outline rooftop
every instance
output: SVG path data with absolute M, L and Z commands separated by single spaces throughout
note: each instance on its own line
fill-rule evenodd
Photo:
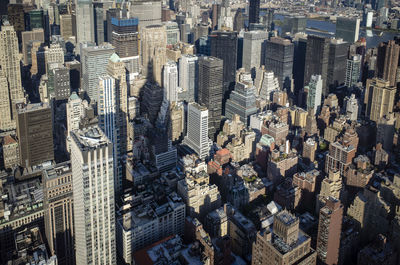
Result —
M 76 130 L 72 131 L 72 136 L 75 140 L 78 145 L 80 145 L 80 148 L 84 150 L 93 149 L 104 146 L 111 143 L 107 137 L 101 129 L 96 125 L 95 126 L 78 130 Z

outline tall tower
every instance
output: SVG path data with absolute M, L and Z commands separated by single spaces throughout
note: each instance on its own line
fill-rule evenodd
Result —
M 10 130 L 15 129 L 15 120 L 12 120 L 12 107 L 9 92 L 7 79 L 4 74 L 0 69 L 0 131 L 6 131 Z
M 359 36 L 360 24 L 360 20 L 359 18 L 355 19 L 343 17 L 337 17 L 336 26 L 336 38 L 340 38 L 347 42 L 352 43 L 356 42 L 358 40 Z
M 348 54 L 349 43 L 345 42 L 341 39 L 331 39 L 329 47 L 328 71 L 327 74 L 327 88 L 323 95 L 328 95 L 329 91 L 334 91 L 339 86 L 343 85 L 345 81 L 345 77 L 346 69 L 344 66 L 347 62 Z
M 312 75 L 321 75 L 323 81 L 323 85 L 322 92 L 323 96 L 327 96 L 327 81 L 328 69 L 329 53 L 330 39 L 313 35 L 308 35 L 307 39 L 306 54 L 305 62 L 304 81 L 304 85 L 307 85 L 310 81 Z
M 252 23 L 259 23 L 259 19 L 260 5 L 260 0 L 250 0 L 249 9 L 249 24 Z
M 148 26 L 142 29 L 141 44 L 142 70 L 143 74 L 151 78 L 161 86 L 162 80 L 162 68 L 166 61 L 166 51 L 167 37 L 166 30 L 165 26 L 159 25 L 154 25 L 152 26 Z
M 7 97 L 1 97 L 1 105 L 7 113 L 10 113 L 10 117 L 7 120 L 11 119 L 11 122 L 7 122 L 8 125 L 4 128 L 0 128 L 2 130 L 12 129 L 16 128 L 15 120 L 17 115 L 16 110 L 16 104 L 19 102 L 24 102 L 25 100 L 21 79 L 20 64 L 17 35 L 13 27 L 6 21 L 1 28 L 0 35 L 0 64 L 3 76 L 5 77 L 8 83 L 8 87 L 3 85 L 0 89 L 2 95 L 9 94 L 9 98 L 7 101 Z M 9 112 L 4 108 L 10 108 Z
M 380 43 L 378 47 L 377 65 L 376 66 L 377 72 L 377 76 L 385 80 L 389 81 L 390 86 L 396 86 L 396 74 L 399 57 L 400 45 L 396 44 L 394 40 L 391 40 L 386 43 Z
M 179 86 L 183 91 L 181 92 L 185 95 L 181 98 L 188 102 L 198 101 L 198 57 L 194 55 L 184 54 L 179 60 Z
M 353 56 L 352 57 L 351 59 L 347 59 L 346 70 L 345 81 L 345 85 L 350 88 L 351 87 L 355 85 L 361 80 L 360 76 L 361 72 L 361 64 L 362 56 L 358 54 Z
M 206 107 L 198 104 L 198 103 L 193 102 L 188 105 L 187 137 L 185 137 L 184 142 L 186 144 L 196 152 L 199 156 L 202 159 L 209 155 L 210 145 L 210 140 L 208 136 L 208 111 Z
M 323 81 L 322 80 L 321 75 L 312 75 L 311 78 L 310 83 L 305 87 L 305 91 L 306 89 L 308 90 L 307 95 L 307 110 L 313 109 L 313 115 L 317 114 L 319 109 L 321 105 L 322 89 L 322 85 Z
M 139 22 L 137 18 L 124 18 L 112 17 L 111 20 L 111 40 L 110 40 L 112 44 L 115 48 L 118 55 L 123 58 L 128 57 L 135 56 L 139 56 L 140 46 L 140 39 L 138 30 L 139 30 L 138 26 Z
M 116 53 L 115 53 L 110 57 L 107 68 L 107 72 L 110 76 L 114 78 L 115 82 L 116 95 L 117 95 L 116 99 L 117 113 L 116 121 L 119 129 L 119 135 L 120 151 L 122 154 L 126 153 L 127 147 L 127 125 L 129 120 L 128 113 L 128 92 L 125 63 L 122 61 Z
M 118 120 L 117 99 L 118 96 L 116 92 L 115 79 L 106 74 L 99 77 L 99 97 L 103 99 L 97 104 L 98 109 L 99 121 L 99 126 L 110 141 L 113 145 L 113 153 L 112 151 L 114 166 L 113 165 L 114 172 L 114 189 L 116 194 L 120 194 L 122 191 L 122 168 L 119 164 L 120 155 L 119 132 Z
M 208 135 L 210 139 L 214 139 L 216 133 L 220 126 L 222 111 L 223 87 L 223 60 L 213 57 L 200 57 L 199 62 L 199 89 L 198 102 L 203 105 L 207 107 L 208 111 L 209 121 L 208 128 L 209 132 Z
M 235 81 L 237 66 L 238 36 L 237 32 L 216 31 L 209 35 L 211 50 L 210 55 L 223 60 L 223 73 L 224 89 L 226 93 L 231 88 Z
M 366 116 L 370 118 L 370 120 L 377 122 L 379 119 L 393 111 L 394 101 L 395 96 L 396 92 L 396 88 L 394 86 L 390 86 L 390 81 L 386 81 L 378 78 L 368 79 L 367 81 L 364 102 L 366 105 Z
M 242 65 L 247 72 L 251 72 L 254 76 L 255 70 L 259 68 L 263 62 L 263 45 L 267 38 L 267 32 L 263 31 L 250 31 L 244 33 L 243 44 L 243 60 Z
M 178 69 L 176 63 L 172 61 L 169 61 L 164 67 L 163 79 L 164 95 L 164 100 L 166 100 L 171 103 L 173 102 L 177 102 L 178 100 Z
M 292 77 L 293 64 L 294 44 L 289 40 L 278 37 L 274 37 L 266 42 L 265 61 L 265 68 L 274 72 L 275 76 L 278 77 L 279 82 L 280 80 L 281 87 L 287 91 L 290 90 Z
M 99 127 L 95 126 L 87 129 L 73 131 L 71 134 L 72 140 L 72 152 L 71 156 L 73 187 L 74 211 L 76 261 L 76 265 L 97 264 L 116 264 L 115 225 L 115 211 L 114 188 L 112 144 Z
M 85 42 L 95 42 L 95 37 L 94 28 L 95 30 L 94 21 L 94 13 L 93 4 L 91 0 L 77 0 L 76 11 L 76 25 L 79 25 L 76 27 L 77 33 L 76 40 L 78 44 Z
M 318 229 L 317 244 L 316 248 L 318 259 L 322 261 L 325 264 L 329 265 L 333 265 L 338 263 L 341 230 L 342 222 L 343 210 L 343 206 L 340 201 L 333 197 L 329 197 L 324 207 L 322 207 L 319 213 L 319 224 Z
M 87 47 L 83 48 L 81 52 L 82 77 L 82 87 L 89 97 L 91 101 L 98 102 L 99 98 L 98 97 L 98 80 L 99 76 L 107 73 L 107 65 L 111 56 L 114 52 L 114 47 L 110 44 L 105 44 L 101 46 L 95 46 Z

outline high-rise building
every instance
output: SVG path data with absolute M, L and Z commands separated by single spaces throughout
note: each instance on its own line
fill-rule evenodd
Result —
M 46 162 L 54 160 L 53 133 L 52 111 L 48 103 L 37 103 L 35 104 L 22 105 L 18 107 L 17 126 L 17 134 L 19 143 L 20 165 L 23 167 L 28 168 Z
M 46 236 L 51 255 L 56 255 L 58 263 L 61 264 L 71 265 L 75 264 L 74 234 L 73 215 L 73 199 L 72 176 L 72 171 L 70 162 L 64 162 L 48 169 L 42 171 L 42 175 L 43 189 L 44 219 Z
M 75 30 L 74 19 L 73 15 L 69 14 L 64 14 L 60 15 L 60 34 L 63 39 L 66 40 L 76 35 Z
M 130 11 L 130 16 L 133 17 L 137 17 L 139 20 L 139 25 L 142 30 L 148 26 L 155 25 L 159 25 L 163 22 L 161 22 L 162 12 L 162 1 L 158 0 L 143 0 L 139 1 L 133 1 L 131 2 Z
M 111 17 L 111 38 L 110 42 L 112 43 L 115 48 L 116 53 L 123 58 L 128 57 L 135 56 L 139 55 L 140 49 L 140 39 L 138 29 L 139 22 L 137 18 L 127 18 Z
M 31 52 L 32 42 L 35 41 L 39 41 L 44 44 L 44 30 L 41 28 L 36 28 L 31 31 L 26 31 L 22 32 L 22 47 L 23 59 L 24 65 L 32 64 L 31 63 L 31 56 Z
M 252 83 L 237 82 L 234 89 L 230 94 L 230 96 L 226 103 L 225 110 L 225 115 L 227 118 L 232 120 L 234 115 L 239 115 L 240 119 L 244 124 L 248 125 L 250 120 L 250 116 L 257 112 L 256 103 L 255 89 Z
M 48 71 L 49 65 L 54 63 L 63 64 L 64 64 L 64 51 L 60 44 L 58 43 L 51 43 L 49 47 L 45 47 L 45 53 L 44 51 L 45 58 L 45 62 L 46 74 Z
M 107 65 L 111 56 L 114 52 L 114 47 L 109 44 L 105 44 L 101 46 L 93 46 L 87 47 L 82 49 L 81 53 L 82 73 L 82 88 L 87 94 L 91 101 L 99 102 L 98 84 L 99 76 L 107 73 Z
M 244 25 L 244 20 L 242 10 L 238 9 L 235 14 L 233 24 L 233 29 L 234 31 L 239 32 L 243 29 Z
M 352 94 L 350 97 L 346 97 L 345 100 L 345 109 L 347 117 L 352 121 L 356 121 L 358 118 L 359 113 L 361 109 L 361 107 L 358 100 L 355 95 L 356 94 Z
M 162 84 L 162 68 L 166 61 L 166 52 L 167 36 L 165 26 L 161 25 L 152 25 L 146 27 L 141 30 L 141 44 L 142 66 L 142 70 L 143 74 L 151 78 L 160 85 Z
M 342 39 L 346 42 L 351 43 L 353 43 L 357 41 L 359 37 L 360 23 L 360 19 L 358 18 L 355 19 L 343 17 L 337 17 L 336 24 L 336 35 L 335 35 L 337 39 Z
M 361 79 L 361 64 L 362 56 L 357 54 L 358 55 L 353 55 L 351 59 L 347 59 L 346 70 L 345 80 L 344 84 L 348 87 L 350 88 L 357 84 Z
M 377 73 L 377 77 L 381 78 L 385 80 L 389 81 L 390 86 L 396 86 L 396 75 L 399 57 L 400 51 L 400 45 L 396 44 L 395 40 L 391 40 L 385 43 L 380 43 L 378 47 L 378 52 L 376 69 Z
M 73 92 L 70 96 L 66 105 L 67 123 L 67 139 L 71 138 L 70 137 L 71 131 L 79 129 L 79 127 L 81 119 L 84 115 L 84 107 L 83 109 L 82 99 L 78 96 L 76 92 Z
M 121 155 L 122 154 L 126 153 L 127 147 L 127 128 L 129 120 L 128 113 L 128 91 L 127 78 L 125 64 L 115 52 L 110 58 L 108 63 L 107 70 L 108 74 L 115 79 L 116 99 L 117 112 L 116 121 L 117 125 L 119 129 L 119 141 Z
M 99 126 L 107 137 L 111 142 L 113 144 L 113 148 L 112 152 L 114 165 L 113 167 L 114 171 L 114 191 L 119 195 L 122 190 L 122 169 L 119 162 L 121 155 L 119 141 L 118 111 L 117 98 L 118 97 L 116 89 L 115 79 L 106 74 L 99 77 L 99 96 L 100 100 L 97 105 L 98 111 L 98 118 Z
M 255 74 L 255 70 L 259 68 L 263 62 L 263 45 L 267 38 L 267 31 L 250 31 L 244 33 L 243 44 L 243 54 L 242 67 L 248 72 Z
M 165 28 L 166 26 L 167 40 L 167 45 L 173 45 L 177 44 L 180 40 L 180 34 L 179 27 L 177 23 L 173 21 L 167 21 L 169 22 L 164 22 Z M 207 28 L 207 34 L 208 32 L 208 26 Z
M 311 238 L 299 228 L 300 219 L 286 210 L 282 210 L 274 216 L 274 220 L 272 229 L 266 229 L 261 232 L 257 233 L 256 239 L 253 244 L 252 259 L 252 265 L 292 264 L 311 265 L 316 265 L 316 252 L 311 247 Z
M 183 96 L 179 96 L 179 99 L 189 102 L 198 101 L 198 57 L 194 55 L 184 54 L 179 60 L 179 86 L 182 90 L 181 95 Z
M 294 94 L 301 95 L 303 94 L 301 92 L 304 86 L 304 76 L 306 56 L 307 44 L 307 35 L 303 33 L 298 33 L 300 34 L 296 34 L 293 40 L 294 46 L 293 68 L 294 88 Z M 300 106 L 305 105 L 300 96 L 299 98 L 295 99 L 296 104 Z
M 235 77 L 237 68 L 238 35 L 238 32 L 216 31 L 209 35 L 211 56 L 221 59 L 223 62 L 223 71 L 224 91 L 227 92 L 231 87 L 235 81 Z
M 307 38 L 306 55 L 305 62 L 304 81 L 304 85 L 307 85 L 310 81 L 312 75 L 321 75 L 323 83 L 322 93 L 324 97 L 327 96 L 327 85 L 328 65 L 329 57 L 330 39 L 313 35 L 308 35 Z M 343 64 L 341 67 L 343 68 Z
M 94 11 L 93 4 L 91 0 L 85 1 L 78 1 L 76 7 L 76 26 L 77 24 L 76 41 L 78 43 L 91 42 L 95 42 L 95 34 L 94 29 L 95 31 Z M 81 52 L 79 49 L 79 53 Z
M 285 34 L 289 32 L 290 34 L 294 34 L 307 31 L 306 30 L 306 27 L 307 19 L 305 16 L 301 16 L 295 15 L 296 16 L 291 16 L 285 17 L 284 23 L 282 27 L 282 33 Z
M 327 85 L 326 90 L 323 90 L 323 95 L 328 95 L 329 92 L 332 91 L 334 92 L 337 87 L 343 85 L 345 81 L 346 68 L 343 66 L 347 64 L 348 52 L 349 43 L 345 42 L 340 39 L 331 39 L 329 47 L 329 53 L 326 84 Z
M 163 88 L 156 83 L 154 82 L 148 82 L 144 85 L 143 90 L 143 96 L 141 108 L 141 112 L 147 114 L 148 118 L 149 118 L 150 122 L 154 123 L 156 120 L 160 110 L 161 104 L 162 106 L 164 91 L 163 93 Z
M 104 41 L 104 30 L 103 7 L 103 3 L 99 2 L 93 2 L 93 14 L 94 24 L 93 22 L 94 28 L 93 27 L 94 35 L 94 41 L 97 45 L 101 45 Z
M 74 216 L 76 263 L 78 265 L 99 263 L 108 264 L 116 264 L 115 215 L 115 210 L 113 166 L 112 144 L 99 127 L 95 126 L 85 129 L 73 131 L 71 135 L 72 140 L 71 157 L 73 188 L 73 195 L 74 205 L 73 210 Z
M 214 139 L 216 133 L 220 126 L 222 111 L 223 87 L 223 60 L 213 57 L 199 57 L 199 81 L 198 102 L 203 105 L 207 107 L 208 111 L 208 136 L 210 139 Z
M 4 76 L 7 80 L 9 86 L 3 86 L 0 88 L 2 95 L 8 94 L 8 101 L 6 96 L 1 98 L 2 103 L 1 105 L 11 109 L 9 111 L 12 124 L 8 124 L 13 128 L 15 128 L 15 122 L 17 114 L 16 109 L 16 104 L 25 101 L 24 91 L 22 87 L 20 64 L 19 52 L 18 47 L 18 41 L 16 32 L 12 26 L 8 22 L 4 22 L 0 32 L 0 65 Z M 7 83 L 3 83 L 3 85 Z
M 378 78 L 368 79 L 366 86 L 364 102 L 366 105 L 366 116 L 371 120 L 377 122 L 379 118 L 381 118 L 386 115 L 392 112 L 393 110 L 395 94 L 396 94 L 396 88 L 390 85 L 390 81 L 386 81 Z
M 321 78 L 321 75 L 312 75 L 311 78 L 310 83 L 303 89 L 307 90 L 307 110 L 313 109 L 313 115 L 317 114 L 321 105 L 322 91 L 322 84 L 323 82 Z
M 260 4 L 260 0 L 251 0 L 249 4 L 249 24 L 254 23 L 259 23 Z
M 168 101 L 170 103 L 179 101 L 178 100 L 178 69 L 176 63 L 172 61 L 169 61 L 165 66 L 164 64 L 163 76 L 164 98 L 164 100 Z
M 343 174 L 350 164 L 351 164 L 352 160 L 355 156 L 356 151 L 356 147 L 350 144 L 336 141 L 336 142 L 331 143 L 329 147 L 329 154 L 326 155 L 325 172 L 327 173 L 332 170 L 338 170 Z
M 208 156 L 210 148 L 209 129 L 208 131 L 209 122 L 208 109 L 204 106 L 199 105 L 198 103 L 193 102 L 188 104 L 187 135 L 183 142 L 196 152 L 198 156 L 202 159 Z
M 56 100 L 64 100 L 68 99 L 71 93 L 70 88 L 70 79 L 69 70 L 64 65 L 57 63 L 52 63 L 49 66 L 47 77 L 48 75 L 47 90 L 48 96 L 50 96 Z
M 316 249 L 318 258 L 320 260 L 325 264 L 330 265 L 338 264 L 340 241 L 341 230 L 342 224 L 343 206 L 338 199 L 331 197 L 329 197 L 324 207 L 321 208 L 319 214 L 319 221 L 317 241 Z
M 274 72 L 274 74 L 278 79 L 280 83 L 282 88 L 290 91 L 291 87 L 292 77 L 293 64 L 294 44 L 289 40 L 278 37 L 274 37 L 266 42 L 265 51 L 265 68 Z
M 16 128 L 15 120 L 12 120 L 12 107 L 9 95 L 8 82 L 6 77 L 3 72 L 3 71 L 0 70 L 0 131 L 6 131 L 14 129 Z

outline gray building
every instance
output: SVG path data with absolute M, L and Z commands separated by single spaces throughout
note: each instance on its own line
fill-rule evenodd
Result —
M 358 40 L 359 36 L 360 24 L 360 20 L 359 18 L 355 18 L 337 17 L 336 24 L 336 38 L 338 39 L 340 38 L 347 42 L 352 43 L 356 42 Z
M 143 98 L 141 108 L 142 113 L 148 114 L 147 115 L 149 119 L 153 124 L 156 120 L 163 100 L 163 88 L 159 86 L 156 82 L 147 82 L 144 87 L 143 90 Z
M 278 37 L 273 37 L 266 42 L 265 55 L 265 68 L 274 72 L 275 76 L 279 79 L 282 89 L 290 89 L 291 87 L 293 66 L 294 44 L 289 40 Z
M 98 102 L 99 98 L 98 88 L 99 82 L 99 76 L 107 73 L 107 69 L 108 61 L 115 49 L 112 45 L 106 43 L 101 46 L 95 46 L 87 47 L 82 49 L 81 59 L 82 69 L 82 87 L 89 97 L 91 101 L 95 101 Z
M 167 45 L 174 45 L 180 41 L 180 32 L 179 27 L 177 23 L 172 21 L 167 21 L 169 22 L 165 22 L 164 24 L 166 28 L 167 38 Z
M 136 17 L 140 20 L 139 21 L 140 28 L 145 28 L 146 26 L 153 25 L 160 25 L 162 20 L 161 19 L 162 2 L 159 0 L 140 0 L 138 1 L 131 1 L 130 12 L 131 17 Z
M 76 21 L 77 29 L 77 34 L 76 39 L 77 37 L 77 43 L 89 42 L 93 42 L 95 41 L 94 26 L 94 17 L 93 4 L 91 0 L 83 1 L 82 0 L 77 2 L 76 9 Z
M 70 70 L 66 67 L 61 64 L 57 63 L 54 63 L 49 65 L 48 74 L 48 92 L 46 92 L 57 100 L 64 100 L 68 99 L 71 93 L 70 84 Z
M 183 90 L 178 96 L 179 100 L 184 100 L 188 102 L 198 101 L 198 57 L 194 55 L 184 54 L 179 60 L 179 87 Z
M 334 91 L 337 87 L 343 85 L 345 80 L 346 70 L 345 66 L 347 62 L 349 43 L 345 42 L 341 39 L 331 39 L 329 50 L 328 68 L 327 81 L 327 90 L 329 87 L 329 91 L 335 92 Z
M 360 81 L 361 67 L 361 62 L 362 58 L 361 55 L 353 55 L 351 59 L 347 59 L 346 69 L 345 84 L 347 87 L 351 87 L 355 85 Z
M 249 119 L 250 115 L 255 114 L 257 111 L 256 102 L 255 89 L 253 85 L 240 82 L 237 82 L 234 89 L 231 93 L 229 98 L 226 103 L 225 110 L 225 115 L 228 119 L 233 120 L 233 115 L 236 114 L 240 116 L 240 120 L 245 124 L 249 124 Z
M 263 62 L 263 58 L 264 58 L 263 54 L 264 50 L 263 44 L 264 44 L 268 36 L 266 31 L 250 31 L 244 33 L 243 44 L 243 52 L 242 67 L 248 72 L 254 72 Z
M 285 17 L 284 23 L 282 27 L 282 34 L 290 33 L 291 35 L 301 32 L 305 32 L 307 19 L 305 16 L 288 16 L 290 17 Z
M 221 118 L 222 112 L 222 102 L 224 89 L 223 86 L 223 61 L 215 57 L 199 57 L 199 87 L 198 102 L 206 106 L 208 110 L 208 116 L 209 124 L 208 128 L 209 132 L 208 135 L 210 139 L 214 139 L 215 134 L 220 127 Z

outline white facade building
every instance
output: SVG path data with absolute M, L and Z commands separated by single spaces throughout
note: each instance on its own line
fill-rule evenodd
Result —
M 312 75 L 308 86 L 305 87 L 305 89 L 308 88 L 307 101 L 307 110 L 313 109 L 314 115 L 318 112 L 321 105 L 322 95 L 322 89 L 323 83 L 321 75 Z
M 164 96 L 164 100 L 166 100 L 170 103 L 179 101 L 178 100 L 178 69 L 176 63 L 172 61 L 169 61 L 164 67 L 163 76 Z
M 184 100 L 188 102 L 196 101 L 197 89 L 198 78 L 197 75 L 198 61 L 198 57 L 194 55 L 186 54 L 179 59 L 179 86 L 181 90 L 180 96 L 179 100 Z
M 195 151 L 198 156 L 202 159 L 208 156 L 210 149 L 211 145 L 211 141 L 208 136 L 208 109 L 204 106 L 202 106 L 197 103 L 193 102 L 188 105 L 187 135 L 184 140 L 185 145 L 186 144 Z
M 98 126 L 94 126 L 83 130 L 76 130 L 71 133 L 72 142 L 71 153 L 72 175 L 73 183 L 74 215 L 76 258 L 76 265 L 99 264 L 116 264 L 115 221 L 115 211 L 113 165 L 112 144 L 106 136 Z

